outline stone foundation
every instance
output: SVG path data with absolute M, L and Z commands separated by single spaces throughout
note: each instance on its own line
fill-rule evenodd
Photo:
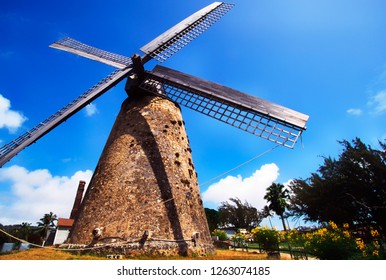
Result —
M 212 244 L 195 244 L 191 241 L 186 242 L 186 243 L 182 249 L 178 242 L 164 241 L 149 241 L 144 244 L 139 242 L 128 242 L 106 243 L 100 243 L 87 246 L 79 244 L 64 244 L 59 247 L 63 249 L 70 249 L 81 254 L 87 253 L 101 255 L 101 256 L 116 255 L 121 255 L 125 257 L 147 256 L 160 257 L 166 257 L 179 255 L 186 256 L 206 256 L 215 254 L 215 250 Z

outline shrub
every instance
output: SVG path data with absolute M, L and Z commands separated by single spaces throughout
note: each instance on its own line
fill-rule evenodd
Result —
M 355 239 L 351 235 L 347 228 L 339 229 L 333 221 L 329 223 L 330 228 L 321 228 L 314 232 L 308 233 L 304 235 L 304 246 L 306 251 L 320 259 L 331 260 L 340 260 L 353 259 L 358 258 L 358 255 L 360 255 L 361 251 Z
M 364 242 L 362 238 L 356 238 L 356 243 L 358 248 L 362 253 L 362 258 L 367 259 L 386 259 L 385 240 L 381 238 L 381 237 L 378 231 L 373 229 L 370 229 L 370 236 L 371 236 L 367 243 Z
M 246 236 L 245 235 L 240 233 L 236 233 L 236 234 L 232 236 L 231 240 L 233 244 L 234 247 L 242 247 L 242 248 L 247 246 L 246 240 Z
M 305 233 L 300 232 L 294 229 L 285 233 L 284 240 L 288 241 L 292 248 L 298 249 L 302 247 L 304 248 L 306 252 L 320 259 L 328 259 L 332 260 L 343 259 L 385 259 L 384 241 L 377 230 L 371 229 L 369 231 L 370 239 L 369 237 L 366 243 L 362 238 L 357 238 L 350 232 L 348 224 L 344 224 L 342 228 L 340 228 L 333 222 L 329 222 L 329 227 L 321 228 L 313 232 Z
M 228 236 L 226 232 L 223 230 L 221 230 L 215 229 L 212 233 L 213 236 L 217 236 L 220 241 L 224 241 L 228 240 Z
M 304 239 L 304 234 L 296 229 L 293 229 L 289 231 L 283 233 L 283 241 L 287 241 L 291 246 L 296 247 L 304 247 L 305 240 Z
M 265 251 L 269 253 L 270 252 L 274 252 L 278 250 L 279 239 L 280 235 L 278 231 L 275 229 L 269 229 L 269 228 L 265 226 L 263 227 L 257 227 L 253 229 L 252 229 L 251 233 L 255 242 L 259 243 L 260 247 Z

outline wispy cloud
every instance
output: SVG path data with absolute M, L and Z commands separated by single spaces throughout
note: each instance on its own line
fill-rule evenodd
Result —
M 256 170 L 250 177 L 242 178 L 240 175 L 236 176 L 229 176 L 210 186 L 208 188 L 202 195 L 203 200 L 207 207 L 217 208 L 222 202 L 227 201 L 231 198 L 239 198 L 242 202 L 246 201 L 259 210 L 263 208 L 266 203 L 264 197 L 266 193 L 266 189 L 279 177 L 279 167 L 274 163 L 262 165 L 260 169 Z
M 379 92 L 371 97 L 369 101 L 369 105 L 372 109 L 372 113 L 378 114 L 382 113 L 386 111 L 386 90 L 383 90 Z
M 85 180 L 88 184 L 92 175 L 92 170 L 78 171 L 69 177 L 67 176 L 57 176 L 52 174 L 46 169 L 42 169 L 30 171 L 23 167 L 15 165 L 9 167 L 0 169 L 0 181 L 4 185 L 9 184 L 10 190 L 6 197 L 0 197 L 0 223 L 5 224 L 11 224 L 25 222 L 29 222 L 34 224 L 46 213 L 51 211 L 61 217 L 69 217 L 70 212 L 72 207 L 78 185 L 80 180 Z
M 377 93 L 370 96 L 367 103 L 366 113 L 375 114 L 381 114 L 385 112 L 386 112 L 386 90 L 382 90 L 377 92 Z M 362 109 L 358 108 L 349 108 L 346 112 L 347 114 L 355 116 L 359 116 L 363 115 L 364 111 Z
M 89 117 L 93 116 L 94 114 L 98 113 L 98 110 L 95 104 L 91 103 L 85 107 L 86 109 L 86 115 Z
M 2 95 L 0 93 L 0 129 L 3 128 L 7 128 L 11 133 L 16 131 L 27 119 L 22 113 L 12 110 L 11 109 L 11 104 L 10 100 L 9 100 Z
M 346 112 L 351 115 L 358 116 L 362 115 L 363 113 L 364 112 L 360 109 L 356 108 L 351 108 L 346 111 Z

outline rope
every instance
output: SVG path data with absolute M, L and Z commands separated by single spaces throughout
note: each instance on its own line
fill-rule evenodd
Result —
M 8 233 L 7 232 L 0 228 L 0 232 L 1 232 L 10 237 L 14 239 L 23 243 L 25 243 L 35 247 L 46 248 L 48 248 L 41 245 L 34 244 L 22 239 L 16 237 Z
M 47 247 L 40 245 L 32 243 L 22 239 L 16 237 L 8 233 L 2 229 L 0 227 L 0 232 L 1 232 L 10 237 L 13 239 L 14 239 L 23 243 L 28 244 L 34 247 L 42 248 L 47 249 L 59 251 L 73 251 L 88 250 L 84 248 L 74 249 L 69 249 L 59 248 L 51 247 Z
M 63 248 L 47 247 L 40 245 L 28 242 L 28 241 L 21 239 L 8 233 L 0 228 L 0 232 L 1 232 L 15 240 L 28 244 L 34 247 L 36 247 L 60 251 L 78 251 L 89 250 L 98 249 L 106 247 L 113 245 L 117 246 L 118 245 L 122 245 L 132 243 L 136 243 L 132 241 L 128 241 L 116 243 L 112 243 L 106 244 L 99 246 L 84 248 L 78 248 L 74 249 L 70 248 Z M 174 200 L 174 198 L 171 198 L 164 201 L 158 202 L 153 204 L 139 212 L 137 215 L 146 211 L 154 206 L 159 203 L 164 203 L 164 204 L 170 201 Z M 156 241 L 173 242 L 180 242 L 180 240 L 158 240 Z M 115 223 L 116 222 L 109 224 L 105 227 L 113 225 Z M 137 239 L 140 240 L 140 238 Z
M 282 145 L 278 144 L 277 145 L 271 148 L 256 156 L 237 166 L 207 181 L 199 185 L 199 187 L 201 187 L 225 175 L 230 173 L 255 160 L 272 151 L 278 147 Z

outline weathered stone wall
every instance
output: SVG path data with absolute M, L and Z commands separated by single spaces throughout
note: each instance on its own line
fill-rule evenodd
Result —
M 126 244 L 141 242 L 143 251 L 146 245 L 147 251 L 155 253 L 165 249 L 175 251 L 173 248 L 178 247 L 178 254 L 187 254 L 189 250 L 209 252 L 214 251 L 199 190 L 197 177 L 193 162 L 190 148 L 179 106 L 169 100 L 153 96 L 129 97 L 123 104 L 109 137 L 86 193 L 67 243 L 89 245 L 108 244 L 116 242 L 127 242 Z M 199 237 L 195 244 L 190 241 L 194 232 L 199 232 Z M 101 230 L 100 238 L 94 238 L 92 231 L 97 228 Z M 126 250 L 129 246 L 120 246 Z

